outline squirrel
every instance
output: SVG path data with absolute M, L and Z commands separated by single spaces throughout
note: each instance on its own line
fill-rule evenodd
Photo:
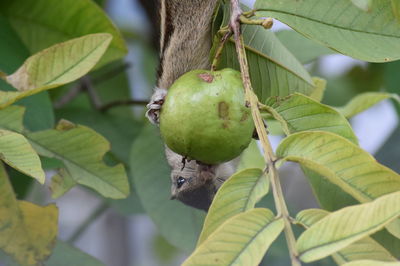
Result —
M 147 107 L 148 109 L 146 115 L 151 122 L 158 125 L 161 108 L 169 88 L 175 80 L 185 73 L 195 69 L 207 69 L 211 66 L 209 58 L 212 42 L 211 26 L 214 13 L 219 6 L 220 0 L 160 0 L 161 35 L 160 40 L 160 61 L 156 88 Z M 217 191 L 223 182 L 235 172 L 238 159 L 215 165 L 207 165 L 193 160 L 189 161 L 166 147 L 165 151 L 167 160 L 171 168 L 171 199 L 177 199 L 187 205 L 207 211 Z

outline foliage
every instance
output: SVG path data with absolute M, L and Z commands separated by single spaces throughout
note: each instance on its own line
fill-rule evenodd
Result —
M 340 107 L 321 102 L 325 90 L 341 99 L 345 95 L 330 91 L 330 81 L 311 76 L 319 73 L 303 65 L 310 63 L 317 69 L 320 56 L 338 53 L 369 62 L 388 62 L 400 59 L 400 34 L 399 3 L 394 0 L 303 0 L 256 0 L 253 12 L 244 6 L 246 16 L 242 16 L 242 34 L 253 88 L 259 102 L 258 106 L 271 132 L 281 132 L 285 135 L 272 158 L 267 154 L 263 159 L 255 141 L 242 154 L 237 172 L 221 186 L 207 214 L 184 205 L 177 201 L 169 201 L 169 168 L 164 156 L 164 147 L 156 127 L 134 117 L 129 107 L 123 106 L 103 110 L 101 104 L 130 97 L 127 73 L 123 67 L 116 75 L 113 70 L 120 67 L 127 49 L 121 34 L 101 8 L 91 0 L 59 0 L 55 6 L 50 0 L 15 0 L 0 2 L 0 178 L 0 257 L 11 264 L 30 265 L 65 265 L 68 256 L 76 257 L 72 264 L 103 265 L 96 260 L 57 238 L 58 209 L 55 204 L 41 206 L 22 200 L 25 195 L 16 195 L 21 186 L 31 186 L 37 183 L 50 188 L 54 198 L 61 197 L 75 186 L 83 185 L 112 207 L 126 214 L 147 213 L 166 240 L 190 255 L 183 265 L 259 265 L 283 230 L 289 246 L 293 243 L 298 254 L 290 254 L 306 263 L 330 256 L 340 265 L 397 265 L 400 257 L 400 174 L 379 162 L 361 148 L 349 122 L 350 118 L 384 100 L 399 104 L 399 61 L 369 66 L 376 83 L 388 91 L 360 90 L 358 75 L 351 80 L 340 77 L 339 86 L 349 87 L 347 104 Z M 287 216 L 282 208 L 285 203 L 275 171 L 289 160 L 300 164 L 322 209 L 307 209 L 298 213 L 295 219 Z M 229 0 L 215 14 L 213 44 L 210 59 L 214 57 L 231 16 Z M 240 69 L 242 62 L 238 60 L 235 40 L 232 36 L 225 44 L 216 67 Z M 270 16 L 295 29 L 275 33 L 256 24 Z M 295 224 L 305 229 L 297 239 L 288 233 Z M 259 202 L 272 194 L 277 208 Z M 385 146 L 381 153 L 393 151 L 398 158 L 398 145 Z M 76 98 L 64 101 L 70 92 L 78 91 Z M 50 169 L 55 170 L 49 182 L 43 184 Z M 17 179 L 21 174 L 34 182 Z

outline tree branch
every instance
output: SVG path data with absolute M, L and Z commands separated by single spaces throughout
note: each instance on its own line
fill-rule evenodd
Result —
M 106 104 L 100 107 L 98 111 L 105 112 L 114 107 L 126 105 L 142 105 L 144 106 L 148 104 L 149 100 L 118 100 Z
M 239 0 L 231 0 L 231 11 L 230 26 L 234 34 L 234 40 L 244 86 L 247 104 L 250 106 L 257 133 L 261 142 L 264 152 L 264 158 L 266 162 L 268 171 L 270 172 L 271 186 L 272 186 L 275 203 L 278 214 L 277 215 L 282 217 L 284 222 L 284 231 L 292 263 L 292 266 L 299 266 L 301 264 L 298 258 L 298 253 L 295 246 L 296 241 L 291 226 L 290 217 L 284 198 L 276 166 L 275 165 L 276 157 L 273 151 L 270 143 L 267 134 L 258 106 L 258 99 L 252 89 L 243 39 L 240 30 L 240 23 L 242 11 L 239 5 Z

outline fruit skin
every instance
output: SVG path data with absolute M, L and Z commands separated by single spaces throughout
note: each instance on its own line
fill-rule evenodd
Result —
M 254 129 L 250 108 L 245 106 L 245 95 L 240 73 L 232 69 L 224 69 L 220 71 L 196 70 L 185 73 L 169 88 L 165 101 L 162 106 L 160 117 L 160 132 L 167 146 L 175 152 L 190 159 L 194 159 L 206 164 L 215 164 L 231 160 L 239 155 L 248 145 L 252 137 Z

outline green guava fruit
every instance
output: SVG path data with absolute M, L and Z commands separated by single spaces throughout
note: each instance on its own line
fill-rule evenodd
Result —
M 196 70 L 185 73 L 170 87 L 161 109 L 160 118 L 160 132 L 167 146 L 176 153 L 207 164 L 215 164 L 231 160 L 239 155 L 248 145 L 253 135 L 254 127 L 250 108 L 245 106 L 245 95 L 240 73 L 232 69 L 224 69 L 219 71 Z

